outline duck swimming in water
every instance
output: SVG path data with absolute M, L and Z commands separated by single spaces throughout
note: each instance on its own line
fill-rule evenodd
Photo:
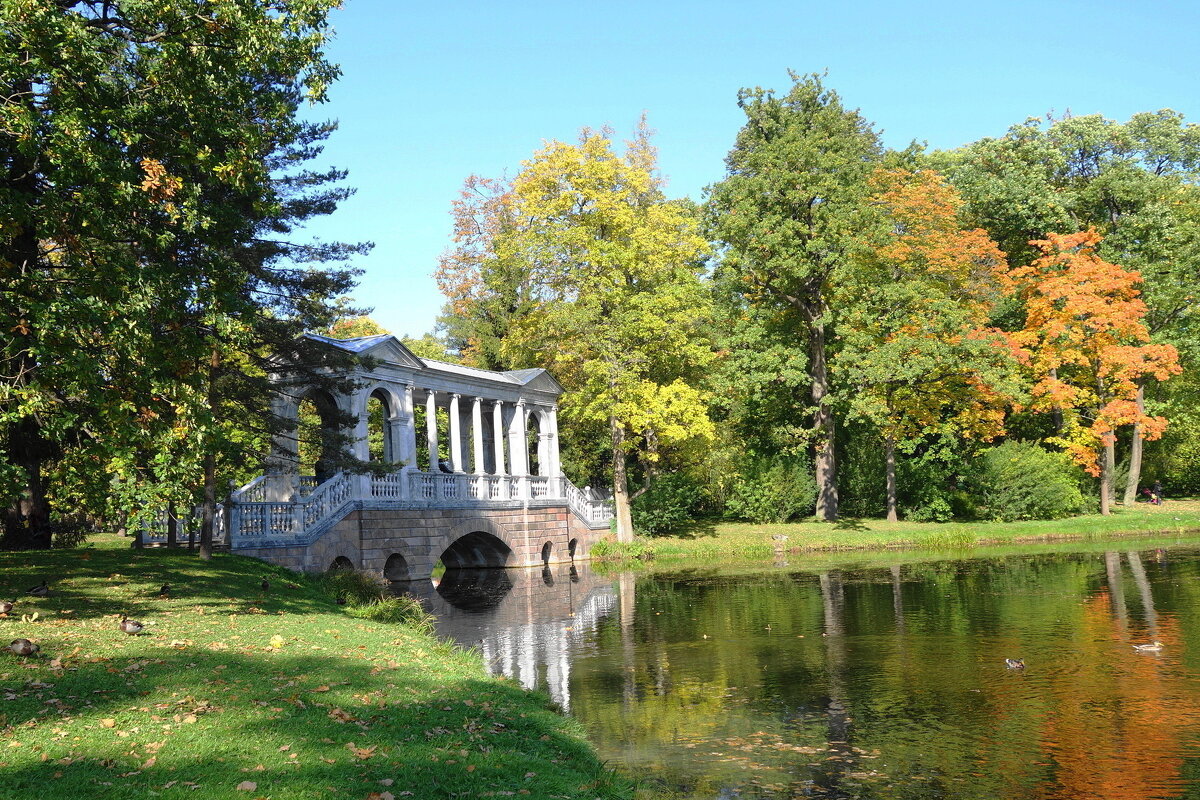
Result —
M 1006 658 L 1005 661 L 1007 668 L 1012 669 L 1022 669 L 1025 667 L 1023 659 L 1018 659 Z
M 1133 649 L 1140 652 L 1157 652 L 1162 650 L 1164 646 L 1162 642 L 1156 640 L 1149 644 L 1145 644 L 1133 645 Z

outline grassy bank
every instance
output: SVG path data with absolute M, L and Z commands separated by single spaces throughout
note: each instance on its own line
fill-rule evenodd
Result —
M 6 797 L 26 793 L 53 797 L 356 798 L 442 797 L 629 798 L 632 790 L 600 765 L 575 723 L 555 712 L 544 695 L 528 693 L 513 683 L 485 677 L 478 657 L 409 627 L 352 619 L 311 581 L 249 559 L 222 555 L 207 563 L 181 552 L 131 551 L 112 541 L 82 550 L 0 554 L 0 599 L 18 599 L 17 607 L 1 621 L 3 644 L 22 636 L 41 644 L 41 656 L 22 658 L 0 650 L 0 683 L 5 701 L 0 707 L 0 776 Z M 130 637 L 117 629 L 123 613 L 147 623 L 144 633 Z M 45 578 L 51 586 L 49 598 L 27 597 L 24 590 Z M 159 597 L 162 583 L 172 586 L 168 597 Z
M 960 548 L 987 545 L 1118 538 L 1154 535 L 1187 535 L 1200 531 L 1200 500 L 1171 500 L 1157 507 L 1143 502 L 1128 508 L 1118 506 L 1111 516 L 1093 515 L 1047 521 L 947 523 L 889 522 L 877 519 L 845 519 L 832 523 L 811 521 L 785 524 L 713 523 L 698 524 L 676 535 L 639 540 L 631 550 L 603 546 L 599 552 L 618 557 L 625 553 L 660 559 L 769 559 L 777 554 L 816 551 L 864 550 L 898 548 L 933 549 Z

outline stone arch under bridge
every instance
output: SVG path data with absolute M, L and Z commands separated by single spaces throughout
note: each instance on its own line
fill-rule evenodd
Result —
M 428 575 L 437 559 L 459 568 L 538 566 L 587 558 L 592 544 L 609 529 L 610 505 L 573 486 L 560 470 L 557 403 L 562 387 L 543 369 L 495 372 L 417 357 L 392 335 L 340 340 L 310 335 L 317 342 L 363 357 L 345 377 L 351 390 L 321 399 L 354 425 L 329 441 L 346 441 L 342 462 L 376 463 L 373 471 L 344 470 L 331 474 L 300 474 L 298 431 L 300 405 L 312 394 L 304 386 L 280 391 L 273 402 L 276 415 L 294 424 L 277 437 L 263 476 L 233 492 L 223 511 L 222 534 L 231 550 L 306 571 L 323 571 L 335 564 L 384 575 Z

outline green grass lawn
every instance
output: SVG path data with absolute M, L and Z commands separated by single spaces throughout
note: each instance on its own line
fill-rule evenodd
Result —
M 1200 531 L 1200 499 L 1171 500 L 1159 506 L 1141 502 L 1129 508 L 1117 506 L 1111 516 L 1092 515 L 1049 521 L 946 523 L 889 522 L 878 519 L 845 519 L 831 523 L 811 521 L 784 524 L 700 523 L 674 536 L 663 536 L 639 541 L 633 550 L 660 559 L 711 559 L 718 558 L 765 559 L 773 557 L 780 548 L 784 554 L 797 552 L 902 548 L 932 549 L 1059 540 L 1086 540 L 1155 534 L 1184 536 Z M 783 542 L 775 536 L 787 536 Z
M 2 645 L 20 636 L 39 642 L 43 653 L 26 659 L 0 650 L 0 796 L 119 798 L 351 798 L 356 799 L 484 797 L 629 798 L 634 790 L 601 765 L 576 724 L 552 709 L 547 697 L 485 675 L 479 657 L 405 625 L 374 623 L 350 617 L 310 580 L 251 559 L 224 555 L 205 563 L 182 551 L 126 549 L 124 540 L 109 538 L 85 549 L 27 553 L 0 553 L 0 599 L 17 599 L 13 612 L 0 620 Z M 130 637 L 117 629 L 123 613 L 146 624 L 144 633 Z M 51 596 L 30 598 L 23 591 L 46 578 Z M 172 586 L 170 597 L 158 596 L 163 582 Z

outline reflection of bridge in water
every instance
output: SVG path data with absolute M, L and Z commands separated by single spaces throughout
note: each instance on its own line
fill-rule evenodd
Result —
M 463 645 L 479 647 L 490 674 L 507 676 L 530 690 L 545 685 L 552 699 L 565 710 L 570 710 L 570 654 L 588 646 L 601 619 L 617 612 L 619 601 L 614 579 L 598 575 L 584 565 L 555 564 L 543 568 L 448 570 L 438 585 L 425 581 L 394 584 L 397 589 L 419 597 L 438 618 L 438 634 L 451 637 Z

